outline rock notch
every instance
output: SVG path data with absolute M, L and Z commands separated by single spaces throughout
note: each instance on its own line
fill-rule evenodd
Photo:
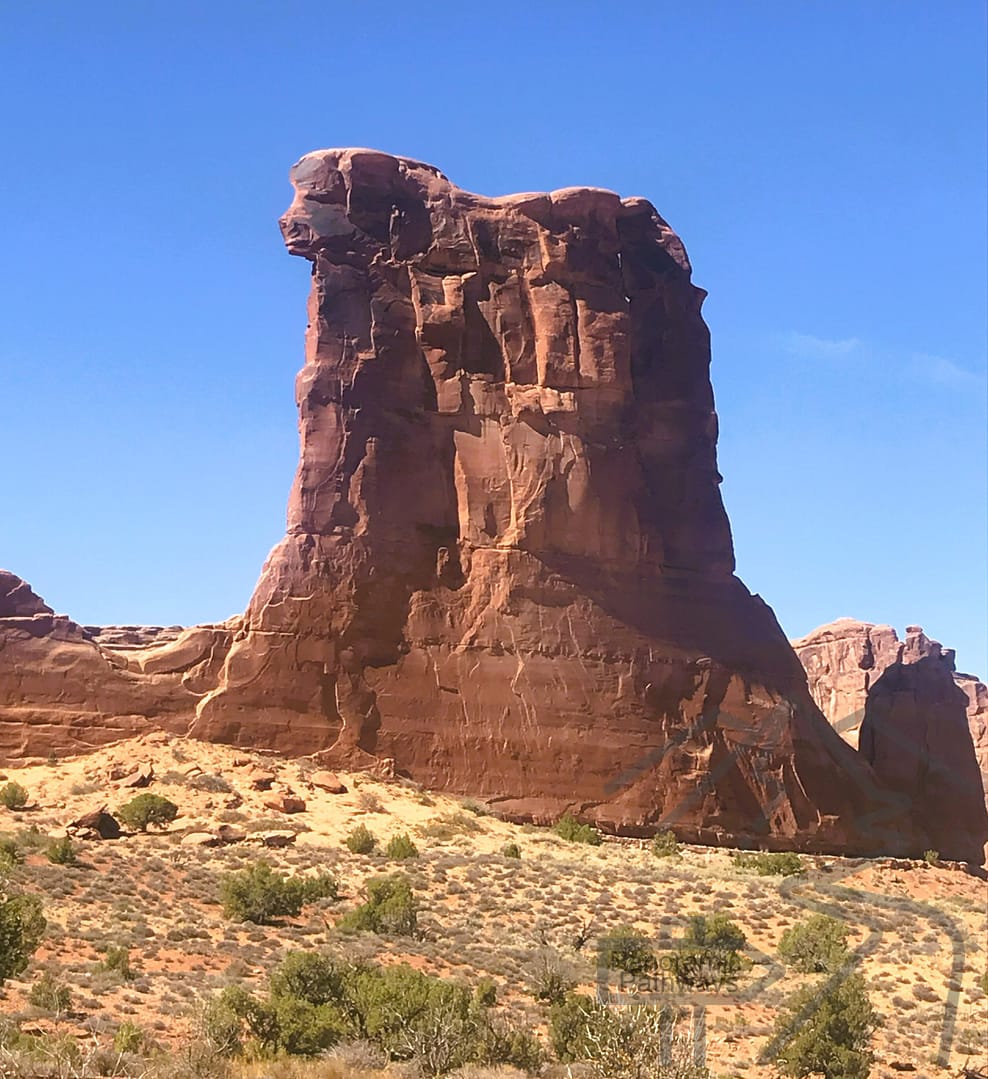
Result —
M 288 249 L 313 263 L 305 364 L 296 383 L 302 454 L 289 505 L 288 534 L 271 554 L 212 691 L 199 703 L 192 733 L 206 739 L 322 755 L 328 767 L 389 763 L 427 785 L 480 795 L 507 815 L 547 819 L 569 808 L 624 832 L 671 825 L 685 838 L 839 850 L 886 851 L 915 847 L 896 805 L 877 788 L 870 768 L 832 732 L 810 697 L 803 672 L 769 608 L 733 575 L 732 540 L 719 493 L 708 335 L 684 246 L 649 202 L 590 187 L 490 199 L 461 191 L 430 165 L 367 150 L 328 150 L 307 155 L 291 171 L 297 196 L 281 222 Z

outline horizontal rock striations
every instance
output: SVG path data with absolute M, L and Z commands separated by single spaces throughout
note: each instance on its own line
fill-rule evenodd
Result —
M 907 626 L 905 640 L 900 640 L 894 628 L 844 618 L 821 627 L 792 644 L 806 670 L 812 695 L 836 731 L 859 750 L 885 784 L 908 797 L 916 824 L 928 830 L 931 846 L 946 857 L 981 862 L 988 836 L 988 688 L 975 677 L 954 672 L 954 652 L 928 637 L 919 626 Z
M 232 630 L 229 626 L 202 626 L 187 630 L 158 647 L 140 648 L 128 643 L 119 651 L 104 643 L 98 627 L 83 627 L 64 616 L 55 614 L 18 576 L 0 569 L 0 759 L 75 753 L 138 733 L 153 723 L 181 734 L 188 728 L 200 698 L 215 684 L 220 660 L 225 656 Z M 152 644 L 163 635 L 151 631 Z M 107 637 L 117 639 L 118 626 Z M 124 635 L 136 641 L 141 634 Z
M 213 689 L 199 704 L 191 732 L 203 738 L 323 755 L 327 764 L 350 767 L 388 762 L 427 785 L 484 796 L 507 815 L 545 819 L 571 808 L 611 829 L 647 831 L 663 823 L 692 838 L 860 851 L 914 848 L 896 805 L 875 784 L 871 770 L 826 724 L 808 693 L 805 676 L 769 608 L 734 577 L 731 535 L 719 494 L 708 335 L 683 245 L 649 202 L 587 187 L 490 199 L 459 190 L 432 166 L 367 150 L 331 150 L 307 155 L 291 172 L 297 197 L 281 223 L 288 249 L 313 263 L 305 364 L 297 380 L 301 449 L 285 540 L 272 552 Z

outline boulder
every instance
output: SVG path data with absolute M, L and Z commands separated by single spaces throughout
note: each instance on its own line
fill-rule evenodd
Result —
M 294 814 L 306 811 L 306 803 L 303 799 L 292 793 L 278 793 L 264 800 L 262 805 L 272 810 L 287 814 Z
M 307 781 L 314 787 L 332 794 L 346 794 L 348 789 L 335 773 L 327 770 L 319 770 L 310 774 Z
M 82 839 L 97 839 L 110 840 L 120 838 L 122 834 L 120 826 L 116 819 L 103 806 L 101 808 L 84 814 L 67 826 L 67 830 Z

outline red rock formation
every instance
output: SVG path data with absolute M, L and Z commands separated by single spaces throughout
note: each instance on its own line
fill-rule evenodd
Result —
M 18 576 L 0 569 L 0 759 L 77 752 L 139 733 L 153 723 L 184 734 L 192 718 L 197 702 L 214 683 L 231 634 L 230 626 L 196 627 L 163 646 L 144 650 L 129 646 L 120 652 L 99 645 L 90 633 L 69 618 L 55 614 Z
M 670 823 L 684 836 L 851 850 L 915 847 L 873 784 L 871 772 L 825 723 L 809 696 L 803 673 L 768 607 L 734 578 L 730 529 L 719 496 L 707 329 L 682 243 L 647 201 L 584 188 L 490 199 L 460 191 L 433 167 L 364 149 L 311 153 L 292 170 L 297 198 L 281 223 L 289 249 L 313 262 L 306 363 L 297 381 L 302 456 L 290 501 L 288 535 L 269 558 L 214 691 L 201 702 L 192 732 L 204 738 L 295 752 L 323 751 L 327 765 L 360 766 L 388 759 L 425 784 L 480 795 L 509 815 L 549 818 L 570 807 L 608 827 L 634 831 Z
M 912 803 L 914 816 L 929 831 L 931 845 L 946 857 L 980 861 L 988 835 L 988 812 L 985 793 L 988 789 L 988 688 L 974 677 L 954 672 L 954 653 L 928 637 L 919 626 L 907 626 L 905 641 L 900 641 L 894 629 L 841 618 L 792 643 L 806 671 L 812 695 L 832 725 L 851 744 L 858 747 L 886 785 L 907 795 Z

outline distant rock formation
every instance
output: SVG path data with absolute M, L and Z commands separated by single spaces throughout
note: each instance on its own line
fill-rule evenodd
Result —
M 860 751 L 887 785 L 907 795 L 913 801 L 913 813 L 930 834 L 931 845 L 945 856 L 978 861 L 988 839 L 988 813 L 985 793 L 988 789 L 988 687 L 973 676 L 954 671 L 954 652 L 928 637 L 919 626 L 909 626 L 902 642 L 893 628 L 844 618 L 820 627 L 792 644 L 806 671 L 811 692 L 833 728 Z
M 232 632 L 229 625 L 193 627 L 159 647 L 138 648 L 128 644 L 120 652 L 108 645 L 96 626 L 84 628 L 65 616 L 56 614 L 20 577 L 0 569 L 0 759 L 77 752 L 133 735 L 153 724 L 183 734 L 193 718 L 198 700 L 215 684 L 219 663 L 225 654 Z M 152 633 L 151 645 L 161 637 Z

